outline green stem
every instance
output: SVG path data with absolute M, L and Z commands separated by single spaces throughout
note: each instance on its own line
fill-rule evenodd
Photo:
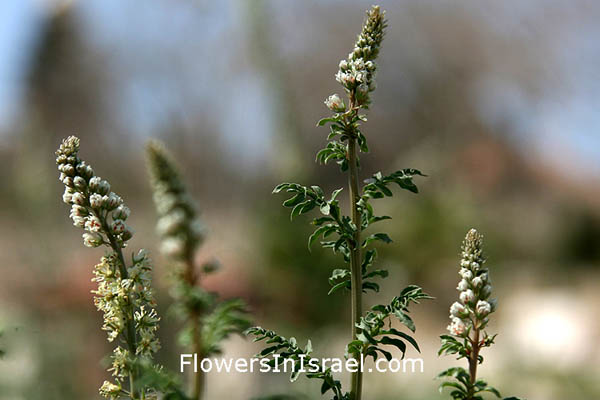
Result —
M 105 217 L 95 211 L 95 213 L 102 223 L 103 229 L 109 241 L 111 249 L 116 253 L 119 260 L 119 270 L 122 279 L 128 279 L 128 274 L 121 246 L 117 242 L 113 235 L 111 233 Z M 126 329 L 126 333 L 125 337 L 129 350 L 132 355 L 135 355 L 137 346 L 136 334 L 134 322 L 134 309 L 129 304 L 129 318 L 127 318 Z M 138 394 L 135 385 L 135 381 L 137 374 L 137 366 L 136 369 L 132 371 L 129 376 L 129 380 L 131 399 L 136 399 Z
M 203 356 L 201 328 L 200 322 L 201 316 L 199 310 L 192 310 L 189 323 L 192 325 L 192 352 L 196 354 L 201 363 Z M 192 399 L 197 400 L 201 400 L 203 396 L 205 380 L 204 373 L 201 368 L 198 372 L 192 372 L 193 376 L 191 386 Z M 198 276 L 195 271 L 195 267 L 192 253 L 187 258 L 183 278 L 190 287 L 196 286 L 198 283 Z
M 350 249 L 351 281 L 352 329 L 352 340 L 356 340 L 360 329 L 355 326 L 359 323 L 362 315 L 362 284 L 361 235 L 361 219 L 358 208 L 359 195 L 358 170 L 356 148 L 356 139 L 351 136 L 348 140 L 349 183 L 350 191 L 351 217 L 352 221 L 356 228 L 353 239 L 355 245 Z M 351 375 L 351 389 L 350 396 L 351 400 L 360 400 L 362 395 L 362 372 L 359 367 L 358 370 Z M 360 352 L 350 355 L 356 359 L 360 359 Z
M 472 400 L 474 395 L 474 391 L 476 379 L 477 370 L 479 353 L 480 349 L 479 340 L 479 335 L 480 333 L 478 328 L 474 328 L 474 336 L 471 342 L 472 347 L 471 352 L 469 358 L 469 371 L 470 385 L 467 400 Z

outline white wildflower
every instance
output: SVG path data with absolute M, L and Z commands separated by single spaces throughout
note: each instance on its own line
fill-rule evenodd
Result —
M 98 217 L 94 216 L 89 216 L 86 220 L 85 225 L 85 229 L 86 229 L 91 232 L 100 232 L 102 229 L 102 223 Z
M 113 210 L 120 205 L 123 201 L 120 196 L 117 195 L 113 192 L 111 192 L 107 195 L 103 196 L 103 206 L 110 211 L 111 210 Z
M 454 317 L 459 317 L 467 313 L 467 309 L 464 306 L 464 305 L 458 302 L 454 302 L 451 307 L 450 310 L 450 314 Z
M 84 232 L 83 237 L 84 245 L 88 247 L 97 247 L 101 245 L 103 241 L 101 234 L 89 232 Z
M 458 283 L 457 289 L 460 291 L 464 291 L 468 289 L 469 287 L 469 285 L 467 281 L 463 279 Z
M 114 220 L 115 219 L 125 220 L 129 217 L 130 213 L 130 209 L 126 206 L 122 204 L 115 209 L 112 214 Z
M 66 187 L 62 198 L 64 203 L 69 204 L 73 203 L 72 202 L 72 197 L 75 192 L 71 189 L 67 187 Z
M 79 192 L 76 192 L 72 194 L 71 199 L 72 203 L 75 204 L 82 206 L 86 204 L 86 200 L 84 195 L 83 194 Z
M 459 318 L 455 317 L 456 318 L 453 318 L 451 323 L 447 328 L 449 332 L 453 335 L 457 336 L 461 336 L 465 334 L 466 330 L 466 326 L 464 322 Z
M 472 271 L 469 271 L 471 270 L 465 268 L 461 268 L 459 272 L 459 274 L 463 279 L 467 280 L 467 281 L 472 279 L 473 275 Z
M 465 304 L 467 304 L 472 302 L 475 300 L 475 296 L 474 292 L 470 289 L 468 289 L 467 291 L 461 292 L 459 297 L 461 301 Z
M 120 234 L 124 233 L 127 228 L 125 224 L 122 220 L 116 219 L 118 220 L 114 220 L 111 224 L 111 231 L 115 234 Z
M 324 102 L 327 107 L 331 110 L 335 112 L 341 112 L 345 111 L 345 105 L 343 101 L 338 94 L 334 94 L 330 96 L 324 101 Z
M 483 300 L 479 300 L 477 303 L 476 307 L 476 311 L 478 315 L 484 317 L 488 315 L 492 310 L 491 306 L 488 302 Z
M 93 209 L 99 209 L 102 207 L 103 203 L 103 199 L 101 195 L 96 193 L 95 193 L 91 195 L 89 199 L 90 205 Z

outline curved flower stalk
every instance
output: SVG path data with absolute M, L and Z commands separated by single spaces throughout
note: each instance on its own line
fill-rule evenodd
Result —
M 104 316 L 103 330 L 107 332 L 109 342 L 119 343 L 111 355 L 112 363 L 110 370 L 115 378 L 113 382 L 105 381 L 99 391 L 103 396 L 113 399 L 128 397 L 132 399 L 146 399 L 154 396 L 154 390 L 146 385 L 137 385 L 142 372 L 142 364 L 147 365 L 160 346 L 156 333 L 160 319 L 154 309 L 155 305 L 151 283 L 151 264 L 144 249 L 131 255 L 131 259 L 126 261 L 123 250 L 133 235 L 133 230 L 125 223 L 131 211 L 123 202 L 120 196 L 110 190 L 110 184 L 95 174 L 92 168 L 78 157 L 80 141 L 76 136 L 68 136 L 62 143 L 56 153 L 56 160 L 60 174 L 59 178 L 65 186 L 63 201 L 71 207 L 70 215 L 74 225 L 84 230 L 83 237 L 84 245 L 88 247 L 108 246 L 108 252 L 95 267 L 93 281 L 97 282 L 98 288 L 94 292 L 94 303 Z
M 362 295 L 369 290 L 378 291 L 380 286 L 373 279 L 387 277 L 388 271 L 373 268 L 377 253 L 375 249 L 370 247 L 376 240 L 390 244 L 391 240 L 387 234 L 380 232 L 364 236 L 363 232 L 372 224 L 391 217 L 375 215 L 371 200 L 393 195 L 390 186 L 395 183 L 401 188 L 416 193 L 417 189 L 412 178 L 421 174 L 418 170 L 412 169 L 401 170 L 386 176 L 376 172 L 362 187 L 359 181 L 359 169 L 358 152 L 368 153 L 367 141 L 359 126 L 367 119 L 360 110 L 367 109 L 370 103 L 370 94 L 375 88 L 376 58 L 379 52 L 386 25 L 383 11 L 376 5 L 367 11 L 367 17 L 351 54 L 339 63 L 339 69 L 335 76 L 345 91 L 346 101 L 336 93 L 325 99 L 325 105 L 332 111 L 333 115 L 319 121 L 318 126 L 329 124 L 330 130 L 327 147 L 317 153 L 317 160 L 324 164 L 331 160 L 336 161 L 348 178 L 350 205 L 349 215 L 343 215 L 337 197 L 342 189 L 335 190 L 331 196 L 326 196 L 321 187 L 315 185 L 307 187 L 294 183 L 283 183 L 274 188 L 274 193 L 287 192 L 293 196 L 282 204 L 292 209 L 291 218 L 316 209 L 323 215 L 313 220 L 316 229 L 309 239 L 309 246 L 323 238 L 321 245 L 341 255 L 348 268 L 334 270 L 329 280 L 332 286 L 330 294 L 345 288 L 351 292 L 351 341 L 347 347 L 348 356 L 358 360 L 362 355 L 376 358 L 379 354 L 391 359 L 391 354 L 383 348 L 387 345 L 395 346 L 404 354 L 407 341 L 419 350 L 412 337 L 389 326 L 391 317 L 396 316 L 409 330 L 414 331 L 414 324 L 408 315 L 408 304 L 428 297 L 419 287 L 411 286 L 405 289 L 387 305 L 376 305 L 363 316 Z M 362 395 L 362 371 L 352 372 L 350 392 L 344 393 L 339 385 L 334 387 L 325 382 L 333 382 L 329 374 L 307 377 L 324 379 L 324 391 L 333 390 L 335 400 L 347 399 L 360 400 Z M 259 340 L 267 338 L 262 327 L 247 331 Z M 278 351 L 276 347 L 264 349 L 261 357 Z M 275 336 L 266 343 L 276 343 L 284 337 Z
M 161 253 L 172 263 L 172 295 L 175 301 L 173 308 L 176 314 L 183 322 L 184 326 L 180 336 L 181 345 L 191 349 L 201 359 L 221 352 L 221 342 L 231 334 L 243 332 L 250 324 L 244 302 L 239 299 L 219 301 L 217 296 L 204 290 L 200 285 L 199 269 L 205 274 L 215 272 L 219 265 L 214 261 L 206 263 L 197 268 L 195 255 L 204 238 L 204 229 L 197 215 L 196 208 L 184 185 L 174 161 L 162 144 L 157 141 L 151 141 L 147 147 L 147 156 L 154 194 L 154 200 L 158 216 L 157 231 L 161 239 Z M 198 399 L 202 397 L 205 384 L 203 372 L 199 370 L 190 381 L 190 394 L 192 399 Z
M 474 229 L 470 229 L 467 234 L 463 243 L 459 274 L 461 278 L 457 287 L 459 293 L 459 301 L 453 303 L 450 308 L 450 318 L 451 322 L 447 328 L 450 334 L 441 336 L 442 344 L 438 354 L 456 354 L 458 359 L 467 358 L 469 367 L 468 371 L 459 367 L 450 368 L 439 374 L 437 378 L 454 378 L 455 381 L 445 382 L 440 385 L 440 391 L 445 387 L 453 389 L 451 393 L 452 399 L 469 400 L 483 400 L 482 393 L 489 392 L 500 398 L 500 393 L 481 379 L 477 379 L 477 366 L 483 362 L 483 358 L 480 353 L 483 348 L 491 346 L 494 342 L 495 335 L 489 335 L 485 330 L 489 322 L 490 315 L 497 309 L 497 299 L 490 299 L 492 289 L 488 269 L 484 267 L 486 261 L 482 253 L 483 236 Z M 504 400 L 518 400 L 515 396 Z

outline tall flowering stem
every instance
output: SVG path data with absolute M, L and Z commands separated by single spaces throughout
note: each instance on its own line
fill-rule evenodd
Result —
M 332 195 L 326 197 L 323 189 L 315 185 L 308 187 L 293 183 L 283 183 L 274 188 L 274 193 L 285 192 L 293 195 L 282 204 L 292 209 L 291 218 L 318 208 L 322 216 L 313 220 L 316 229 L 309 238 L 309 247 L 322 238 L 326 239 L 333 235 L 333 240 L 321 241 L 321 245 L 341 255 L 345 263 L 349 264 L 349 269 L 335 269 L 329 280 L 332 287 L 330 294 L 341 289 L 349 289 L 351 298 L 351 341 L 347 347 L 348 356 L 357 360 L 362 355 L 376 358 L 379 353 L 389 359 L 392 355 L 382 347 L 388 345 L 396 346 L 403 354 L 406 350 L 404 339 L 417 348 L 415 341 L 405 333 L 392 329 L 389 325 L 392 316 L 398 317 L 405 326 L 414 331 L 414 323 L 407 314 L 409 304 L 428 297 L 417 286 L 410 286 L 405 289 L 387 305 L 376 305 L 363 315 L 362 295 L 369 290 L 378 291 L 380 286 L 372 279 L 388 277 L 386 270 L 372 268 L 377 254 L 377 250 L 369 246 L 377 240 L 388 244 L 392 241 L 386 233 L 373 233 L 363 238 L 363 232 L 376 222 L 391 218 L 387 216 L 375 216 L 370 200 L 392 196 L 390 186 L 395 183 L 401 188 L 414 192 L 418 191 L 412 178 L 422 174 L 416 169 L 404 169 L 385 176 L 377 172 L 365 184 L 360 185 L 358 152 L 368 153 L 367 141 L 361 130 L 361 124 L 367 117 L 360 112 L 369 108 L 371 92 L 375 89 L 376 60 L 383 39 L 386 24 L 383 11 L 376 5 L 367 11 L 367 17 L 353 49 L 346 59 L 341 61 L 335 77 L 345 90 L 346 102 L 336 93 L 325 99 L 325 104 L 333 114 L 319 121 L 318 126 L 329 125 L 328 145 L 317 154 L 317 161 L 325 164 L 332 160 L 336 161 L 342 172 L 347 175 L 350 205 L 349 215 L 343 215 L 337 197 L 342 189 L 335 190 Z M 307 377 L 323 379 L 325 391 L 333 390 L 335 400 L 347 399 L 360 400 L 362 395 L 362 370 L 352 372 L 350 390 L 346 394 L 326 370 L 320 375 Z M 259 340 L 265 339 L 265 332 L 275 336 L 267 341 L 285 340 L 271 331 L 258 328 L 250 331 Z M 273 349 L 264 349 L 262 356 L 272 353 Z M 280 356 L 289 356 L 286 351 Z
M 144 399 L 154 391 L 150 387 L 138 387 L 136 381 L 140 373 L 140 365 L 147 364 L 160 346 L 156 335 L 159 319 L 154 308 L 155 303 L 151 286 L 151 265 L 145 251 L 141 250 L 131 256 L 131 261 L 127 263 L 123 254 L 123 250 L 133 235 L 133 230 L 125 223 L 131 212 L 119 196 L 110 190 L 110 183 L 95 175 L 90 166 L 79 158 L 80 140 L 73 135 L 64 140 L 56 153 L 56 161 L 60 174 L 59 180 L 65 185 L 63 201 L 72 207 L 70 215 L 75 226 L 84 229 L 83 240 L 85 246 L 90 247 L 106 246 L 108 251 L 95 268 L 93 281 L 97 282 L 98 288 L 94 292 L 94 302 L 97 308 L 104 313 L 104 323 L 102 329 L 108 332 L 108 342 L 122 341 L 127 347 L 118 346 L 113 350 L 111 370 L 115 382 L 104 381 L 99 393 L 108 398 L 128 397 L 132 399 Z
M 240 333 L 250 325 L 244 304 L 239 298 L 219 302 L 216 295 L 205 291 L 200 285 L 200 270 L 205 274 L 217 271 L 218 263 L 211 261 L 197 267 L 195 259 L 196 253 L 204 238 L 204 228 L 198 217 L 197 209 L 188 193 L 177 166 L 163 144 L 157 141 L 151 141 L 147 147 L 147 155 L 154 196 L 154 201 L 159 219 L 157 225 L 157 231 L 161 239 L 161 251 L 172 267 L 172 294 L 174 298 L 174 310 L 185 326 L 180 337 L 181 343 L 192 350 L 199 359 L 221 352 L 220 342 L 233 333 Z M 202 399 L 205 385 L 205 376 L 200 369 L 191 379 L 189 392 L 192 399 Z
M 458 284 L 459 300 L 450 306 L 450 323 L 447 328 L 449 335 L 441 335 L 442 345 L 438 354 L 450 354 L 457 355 L 457 359 L 467 358 L 468 364 L 468 371 L 459 367 L 453 367 L 439 374 L 438 378 L 452 378 L 456 381 L 445 382 L 440 385 L 440 390 L 447 387 L 453 389 L 451 393 L 453 399 L 468 400 L 483 399 L 480 394 L 488 392 L 500 397 L 499 392 L 484 381 L 477 378 L 477 368 L 483 361 L 481 350 L 492 345 L 496 335 L 489 335 L 485 330 L 489 322 L 491 314 L 496 310 L 497 304 L 496 299 L 491 299 L 492 289 L 488 270 L 484 265 L 486 261 L 483 255 L 483 236 L 474 229 L 470 229 L 467 233 L 462 246 L 462 254 L 459 273 L 461 279 Z M 510 399 L 517 400 L 512 396 Z
M 358 37 L 353 51 L 349 54 L 347 59 L 340 62 L 336 79 L 344 88 L 350 105 L 346 111 L 343 102 L 339 105 L 337 94 L 330 96 L 325 102 L 329 109 L 341 115 L 340 126 L 342 139 L 347 141 L 346 157 L 348 172 L 348 181 L 352 224 L 353 228 L 352 240 L 349 246 L 350 256 L 351 286 L 351 329 L 352 341 L 357 340 L 360 329 L 358 325 L 362 316 L 362 276 L 361 267 L 362 263 L 361 252 L 361 219 L 358 163 L 357 144 L 361 145 L 361 150 L 367 151 L 366 140 L 359 129 L 359 121 L 366 118 L 359 115 L 360 108 L 367 108 L 370 101 L 369 93 L 375 89 L 374 79 L 377 66 L 375 62 L 384 34 L 385 24 L 384 13 L 376 6 L 367 12 L 367 18 L 362 30 Z M 362 392 L 362 373 L 360 370 L 352 374 L 351 389 L 351 399 L 359 399 Z M 350 354 L 355 359 L 360 356 L 359 352 L 355 352 Z

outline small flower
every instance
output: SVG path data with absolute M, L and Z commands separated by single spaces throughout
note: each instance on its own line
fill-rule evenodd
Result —
M 466 326 L 464 322 L 459 318 L 455 317 L 456 318 L 453 318 L 451 323 L 447 328 L 449 332 L 453 335 L 457 336 L 461 336 L 465 334 L 466 330 Z
M 463 279 L 458 283 L 457 289 L 460 291 L 464 291 L 468 289 L 469 287 L 469 285 L 467 281 Z
M 75 226 L 80 228 L 84 228 L 85 227 L 86 219 L 87 218 L 76 216 L 72 216 L 73 224 Z
M 73 178 L 68 176 L 64 176 L 61 180 L 65 186 L 69 188 L 73 188 L 74 186 L 73 182 Z
M 99 218 L 95 216 L 89 216 L 86 220 L 85 225 L 85 229 L 86 229 L 91 232 L 100 232 L 102 229 L 102 224 Z
M 116 219 L 125 220 L 129 217 L 130 213 L 130 209 L 126 206 L 122 204 L 115 209 L 115 210 L 112 214 L 113 218 Z
M 476 288 L 478 288 L 483 284 L 483 280 L 482 277 L 478 276 L 478 277 L 473 278 L 472 283 L 471 281 L 472 285 Z
M 334 95 L 329 96 L 324 102 L 327 107 L 331 110 L 335 112 L 344 112 L 346 107 L 342 99 L 336 94 L 332 94 Z
M 492 310 L 491 306 L 488 302 L 483 300 L 479 300 L 477 303 L 476 307 L 476 311 L 478 315 L 484 317 L 488 315 Z
M 67 176 L 73 176 L 75 173 L 75 169 L 72 165 L 68 164 L 61 164 L 59 168 L 60 171 Z
M 85 232 L 83 235 L 83 239 L 85 247 L 96 247 L 100 246 L 103 242 L 102 236 L 100 234 L 96 233 L 89 232 Z
M 352 61 L 352 67 L 356 70 L 361 70 L 365 69 L 365 63 L 363 59 L 362 58 L 358 58 Z
M 85 179 L 80 176 L 77 176 L 73 178 L 73 183 L 75 188 L 81 191 L 85 190 L 85 189 L 87 185 Z
M 134 231 L 132 227 L 126 226 L 125 230 L 121 235 L 123 241 L 126 241 L 132 238 Z
M 89 187 L 91 191 L 97 193 L 101 195 L 105 195 L 109 193 L 110 191 L 110 185 L 107 181 L 100 178 L 100 177 L 94 176 L 96 177 L 91 178 L 89 183 Z
M 460 272 L 459 270 L 459 275 L 464 279 L 468 281 L 469 280 L 473 277 L 473 272 L 465 268 L 461 268 Z
M 147 259 L 148 255 L 148 252 L 144 249 L 140 249 L 137 254 L 133 256 L 133 262 L 137 264 Z
M 72 202 L 72 197 L 75 192 L 71 189 L 67 187 L 66 187 L 62 198 L 64 203 L 69 204 L 73 203 Z
M 88 165 L 87 165 L 85 161 L 81 161 L 76 167 L 77 173 L 81 176 L 86 179 L 91 179 L 89 178 L 93 177 L 94 173 L 93 169 Z
M 475 299 L 475 295 L 473 291 L 469 289 L 467 291 L 461 292 L 459 297 L 463 304 L 467 304 L 473 302 Z
M 454 317 L 459 317 L 465 315 L 467 312 L 467 310 L 462 303 L 454 302 L 451 307 L 450 310 L 450 314 Z
M 123 202 L 121 198 L 113 192 L 110 192 L 109 194 L 102 197 L 103 206 L 110 211 L 110 210 L 114 210 L 117 207 Z
M 103 203 L 103 199 L 101 195 L 97 193 L 95 193 L 91 195 L 89 199 L 90 203 L 90 206 L 94 209 L 99 209 L 102 207 Z
M 72 203 L 78 205 L 82 206 L 86 204 L 86 200 L 84 195 L 83 194 L 79 192 L 76 192 L 71 195 L 71 199 Z
M 88 215 L 88 211 L 87 208 L 84 207 L 79 205 L 73 204 L 71 208 L 70 217 L 76 216 L 80 217 L 84 217 Z
M 99 392 L 103 397 L 118 398 L 121 393 L 121 386 L 119 385 L 114 384 L 108 381 L 104 381 L 100 389 L 99 388 Z
M 121 234 L 125 232 L 127 228 L 127 227 L 123 221 L 116 219 L 118 220 L 114 220 L 111 224 L 111 231 L 115 234 Z

